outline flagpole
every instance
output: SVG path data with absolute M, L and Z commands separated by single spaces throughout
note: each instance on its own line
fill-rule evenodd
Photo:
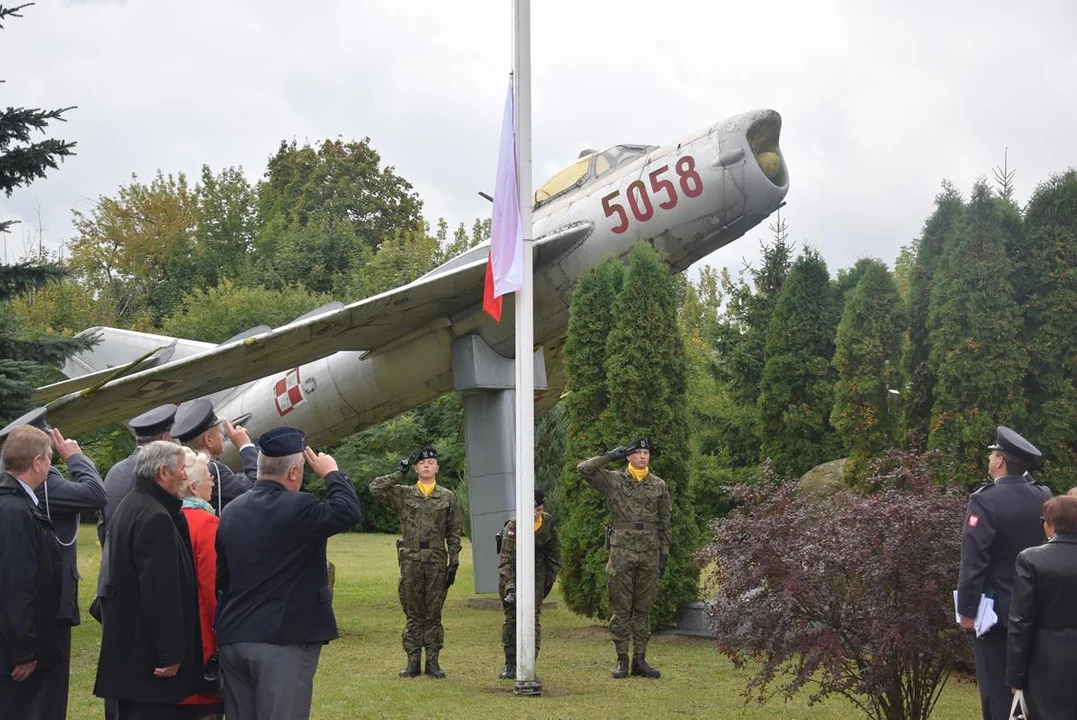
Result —
M 535 619 L 536 599 L 533 513 L 534 503 L 534 345 L 533 310 L 531 104 L 530 21 L 530 0 L 514 0 L 514 62 L 515 146 L 518 174 L 519 205 L 523 239 L 522 284 L 515 296 L 516 346 L 515 355 L 516 377 L 516 558 L 517 672 L 515 694 L 537 695 L 543 691 L 536 674 Z

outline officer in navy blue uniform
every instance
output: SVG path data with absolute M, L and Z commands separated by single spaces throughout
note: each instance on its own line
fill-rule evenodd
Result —
M 214 482 L 210 501 L 219 514 L 233 500 L 249 490 L 258 479 L 257 470 L 258 453 L 246 429 L 240 426 L 233 427 L 229 421 L 218 418 L 210 401 L 204 398 L 185 403 L 178 408 L 170 434 L 181 443 L 196 451 L 206 453 L 211 459 L 209 470 Z M 244 474 L 234 473 L 230 468 L 217 460 L 223 449 L 223 438 L 226 433 L 239 452 Z
M 972 630 L 982 595 L 993 598 L 998 624 L 973 642 L 977 681 L 981 698 L 983 720 L 1007 720 L 1012 697 L 1005 680 L 1007 622 L 1017 555 L 1026 548 L 1041 544 L 1044 540 L 1040 517 L 1042 505 L 1052 494 L 1047 487 L 1031 481 L 1025 474 L 1042 455 L 1038 449 L 1010 428 L 998 426 L 995 443 L 989 446 L 988 474 L 994 480 L 971 494 L 964 525 L 958 588 L 958 611 L 963 629 Z
M 51 522 L 61 559 L 61 592 L 57 631 L 63 651 L 63 660 L 49 672 L 43 718 L 63 720 L 67 714 L 70 661 L 71 628 L 81 622 L 78 604 L 78 585 L 77 538 L 81 513 L 95 512 L 103 508 L 107 500 L 103 482 L 92 460 L 82 453 L 77 441 L 64 438 L 60 431 L 48 426 L 46 408 L 39 407 L 18 418 L 0 431 L 1 444 L 13 428 L 22 425 L 31 425 L 49 434 L 54 449 L 66 464 L 72 476 L 72 481 L 67 481 L 55 466 L 50 467 L 46 481 L 36 488 L 35 493 L 42 509 Z
M 217 535 L 217 588 L 219 595 L 216 629 L 220 665 L 223 677 L 226 716 L 231 720 L 296 720 L 309 717 L 314 677 L 322 645 L 339 637 L 327 574 L 326 548 L 329 537 L 352 528 L 360 519 L 360 503 L 349 475 L 337 469 L 335 459 L 304 446 L 304 433 L 296 428 L 281 427 L 260 436 L 259 479 L 252 489 L 233 501 L 222 513 Z M 326 479 L 327 500 L 301 491 L 304 457 L 314 473 Z

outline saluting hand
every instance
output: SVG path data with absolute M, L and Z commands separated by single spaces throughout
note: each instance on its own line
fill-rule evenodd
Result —
M 52 428 L 49 432 L 50 439 L 54 448 L 57 452 L 62 460 L 66 460 L 73 455 L 81 452 L 79 444 L 74 439 L 65 439 L 60 431 L 56 428 Z
M 315 453 L 308 445 L 304 450 L 304 456 L 308 464 L 313 472 L 320 477 L 324 478 L 328 473 L 339 470 L 337 464 L 334 458 L 323 453 Z
M 231 442 L 237 449 L 251 443 L 250 435 L 246 428 L 240 425 L 233 426 L 230 421 L 225 420 L 223 426 L 226 434 Z

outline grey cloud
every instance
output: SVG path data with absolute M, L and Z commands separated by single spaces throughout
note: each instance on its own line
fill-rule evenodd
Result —
M 1075 162 L 1077 147 L 1067 120 L 1077 115 L 1077 96 L 1070 90 L 1077 65 L 1070 35 L 1077 24 L 1077 6 L 1063 0 L 1015 4 L 919 1 L 887 6 L 843 0 L 808 4 L 772 0 L 740 5 L 681 1 L 546 0 L 532 4 L 534 184 L 574 159 L 581 148 L 628 142 L 665 143 L 721 118 L 755 107 L 772 107 L 784 115 L 782 142 L 792 183 L 785 214 L 794 240 L 817 246 L 834 271 L 869 253 L 891 263 L 901 246 L 917 235 L 943 178 L 965 191 L 1009 152 L 1022 202 L 1048 176 Z M 298 6 L 275 0 L 162 0 L 126 3 L 92 2 L 36 4 L 0 33 L 5 103 L 40 107 L 79 106 L 52 134 L 78 140 L 78 157 L 0 205 L 5 216 L 35 217 L 40 201 L 48 245 L 70 236 L 70 211 L 138 176 L 239 165 L 256 181 L 281 139 L 365 138 L 420 191 L 431 224 L 441 215 L 455 224 L 490 211 L 475 191 L 492 189 L 503 98 L 511 63 L 509 3 L 323 0 Z M 742 257 L 754 258 L 765 227 L 702 261 L 739 270 Z

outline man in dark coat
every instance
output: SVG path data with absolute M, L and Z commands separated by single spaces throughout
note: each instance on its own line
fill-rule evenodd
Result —
M 258 453 L 246 429 L 241 426 L 233 426 L 229 421 L 218 418 L 210 401 L 203 398 L 183 404 L 177 410 L 171 433 L 176 440 L 196 451 L 205 453 L 211 460 L 209 470 L 214 482 L 210 503 L 216 508 L 219 516 L 230 502 L 249 490 L 258 479 L 257 467 Z M 229 467 L 217 460 L 223 450 L 223 441 L 225 434 L 238 450 L 243 469 L 243 474 L 234 473 Z
M 994 481 L 971 494 L 963 530 L 957 608 L 962 628 L 972 631 L 982 597 L 993 598 L 997 624 L 974 640 L 974 656 L 983 720 L 1007 720 L 1012 697 L 1005 679 L 1007 620 L 1014 578 L 1015 559 L 1020 552 L 1043 541 L 1043 531 L 1040 519 L 1042 505 L 1050 496 L 1050 489 L 1028 481 L 1024 474 L 1041 454 L 1038 449 L 1010 428 L 998 426 L 995 443 L 989 446 L 988 474 Z
M 61 597 L 57 623 L 63 658 L 49 673 L 44 717 L 49 720 L 66 720 L 70 664 L 71 628 L 81 621 L 78 605 L 78 584 L 77 539 L 81 513 L 96 512 L 105 506 L 107 497 L 102 480 L 93 462 L 81 450 L 76 441 L 64 438 L 59 429 L 48 427 L 45 407 L 38 407 L 0 430 L 0 444 L 16 426 L 28 425 L 38 428 L 49 435 L 54 450 L 66 464 L 74 481 L 67 481 L 55 466 L 51 466 L 46 481 L 35 489 L 39 503 L 52 523 L 61 558 Z
M 122 501 L 126 498 L 135 485 L 135 460 L 142 447 L 154 441 L 172 441 L 170 431 L 178 405 L 169 403 L 154 408 L 131 419 L 127 424 L 135 438 L 136 449 L 132 455 L 113 465 L 105 476 L 104 485 L 108 502 L 101 511 L 97 527 L 97 532 L 102 554 L 97 583 L 96 596 L 89 608 L 90 613 L 99 623 L 103 616 L 103 605 L 107 602 L 104 596 L 109 580 L 109 573 L 107 533 L 108 524 Z M 116 720 L 116 702 L 111 699 L 104 699 L 106 720 Z
M 304 446 L 304 434 L 298 429 L 281 427 L 260 436 L 259 480 L 252 489 L 233 501 L 222 514 L 217 534 L 218 591 L 220 595 L 216 628 L 220 665 L 223 677 L 226 716 L 231 720 L 299 720 L 309 717 L 314 678 L 322 645 L 339 637 L 327 574 L 326 550 L 328 537 L 351 529 L 360 519 L 359 499 L 349 476 L 337 469 L 335 459 Z M 328 498 L 324 501 L 309 493 L 299 492 L 303 477 L 304 458 L 316 475 L 325 478 Z
M 43 718 L 50 671 L 62 658 L 56 620 L 59 609 L 61 561 L 52 526 L 33 491 L 46 481 L 51 464 L 52 448 L 48 436 L 38 428 L 20 426 L 10 431 L 2 451 L 5 472 L 0 477 L 0 709 L 5 717 L 33 720 Z
M 100 654 L 94 693 L 99 697 L 117 699 L 119 720 L 166 720 L 178 716 L 178 702 L 193 693 L 203 691 L 203 670 L 197 589 L 188 528 L 178 495 L 180 485 L 186 477 L 183 448 L 175 443 L 159 441 L 144 446 L 135 460 L 136 485 L 109 522 L 110 577 L 106 593 Z
M 1050 499 L 1043 507 L 1043 526 L 1049 542 L 1022 551 L 1016 559 L 1014 588 L 1009 615 L 1006 676 L 1009 687 L 1024 692 L 1031 720 L 1072 720 L 1077 714 L 1077 684 L 1073 683 L 1072 670 L 1077 662 L 1077 581 L 1077 497 L 1071 494 Z

